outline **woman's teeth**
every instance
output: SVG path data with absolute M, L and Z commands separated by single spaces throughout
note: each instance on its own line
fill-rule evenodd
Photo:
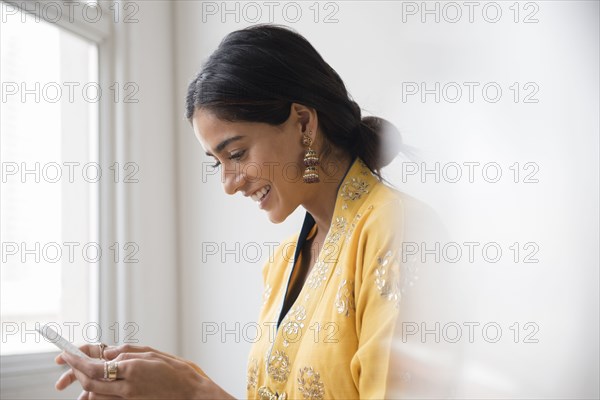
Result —
M 268 194 L 271 189 L 271 185 L 267 185 L 253 194 L 251 196 L 252 200 L 259 202 Z

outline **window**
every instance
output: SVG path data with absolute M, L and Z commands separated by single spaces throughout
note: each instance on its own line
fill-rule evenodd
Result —
M 98 267 L 100 258 L 109 256 L 110 249 L 101 248 L 98 238 L 99 221 L 98 189 L 102 171 L 98 162 L 98 113 L 100 96 L 97 45 L 35 15 L 23 13 L 13 6 L 0 2 L 2 14 L 0 42 L 1 55 L 0 76 L 2 84 L 0 154 L 2 168 L 0 198 L 0 228 L 2 251 L 0 274 L 0 311 L 2 322 L 2 338 L 0 356 L 55 351 L 55 347 L 35 333 L 36 325 L 50 324 L 67 338 L 76 342 L 93 341 L 98 338 Z

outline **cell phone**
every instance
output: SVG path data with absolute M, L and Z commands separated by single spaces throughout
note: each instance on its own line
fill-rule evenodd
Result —
M 36 330 L 45 338 L 45 339 L 54 344 L 59 348 L 73 355 L 89 360 L 92 360 L 88 355 L 84 353 L 72 343 L 68 341 L 49 326 L 44 326 Z

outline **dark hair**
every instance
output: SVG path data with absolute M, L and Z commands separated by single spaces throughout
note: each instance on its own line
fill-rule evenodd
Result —
M 202 108 L 213 112 L 218 118 L 232 122 L 242 121 L 267 123 L 273 125 L 283 124 L 289 117 L 292 103 L 298 103 L 315 109 L 318 115 L 319 125 L 326 139 L 324 155 L 329 152 L 329 143 L 348 152 L 351 157 L 359 156 L 379 178 L 381 168 L 390 163 L 399 151 L 401 142 L 400 134 L 392 124 L 378 117 L 361 117 L 361 110 L 357 103 L 351 99 L 341 78 L 305 38 L 290 28 L 271 24 L 259 24 L 228 34 L 208 59 L 200 72 L 188 87 L 186 103 L 186 118 L 191 120 L 196 110 Z M 387 136 L 397 139 L 387 142 Z

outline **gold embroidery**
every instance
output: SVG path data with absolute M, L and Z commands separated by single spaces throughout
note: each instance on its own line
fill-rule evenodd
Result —
M 364 162 L 363 160 L 359 159 L 358 160 L 359 165 L 360 163 L 361 168 L 360 173 L 365 176 L 369 174 L 370 172 L 372 176 L 372 173 L 368 167 Z
M 258 389 L 258 393 L 259 397 L 260 400 L 286 400 L 288 395 L 284 392 L 280 393 L 274 392 L 266 386 L 262 386 L 262 387 Z
M 368 193 L 368 189 L 369 185 L 366 181 L 360 178 L 353 177 L 346 181 L 343 185 L 340 192 L 340 196 L 345 200 L 355 200 L 360 198 L 363 194 Z
M 257 360 L 253 357 L 252 357 L 248 365 L 247 386 L 248 391 L 252 388 L 256 388 L 258 379 L 258 364 Z
M 302 329 L 304 326 L 303 320 L 304 321 L 306 317 L 306 311 L 305 307 L 301 305 L 292 307 L 281 323 L 284 335 L 283 345 L 287 348 L 289 345 L 290 341 L 293 343 L 297 342 L 302 334 Z
M 363 215 L 359 213 L 357 214 L 356 214 L 349 226 L 346 232 L 346 244 L 349 241 L 358 223 L 362 216 Z M 370 205 L 367 209 L 366 212 L 372 211 L 373 207 L 374 206 Z
M 288 357 L 283 351 L 277 350 L 268 359 L 268 365 L 267 372 L 274 380 L 278 382 L 282 382 L 286 381 L 290 372 L 289 361 Z
M 354 295 L 354 286 L 353 281 L 347 281 L 345 278 L 340 285 L 336 296 L 335 303 L 334 303 L 338 313 L 346 316 L 347 317 L 349 316 L 350 312 L 355 310 Z
M 375 271 L 375 284 L 381 295 L 381 296 L 390 301 L 395 301 L 398 307 L 401 295 L 400 290 L 399 267 L 396 258 L 392 259 L 392 251 L 388 251 L 383 257 L 378 257 L 377 260 L 378 266 Z
M 356 214 L 346 233 L 346 242 L 348 242 L 353 233 L 355 228 L 358 223 L 359 219 L 361 218 L 361 214 Z
M 347 225 L 347 221 L 345 217 L 336 217 L 336 219 L 334 225 L 335 229 L 338 230 L 344 231 Z
M 419 267 L 416 256 L 410 256 L 407 261 L 402 263 L 402 271 L 401 275 L 402 281 L 401 288 L 401 292 L 404 293 L 411 287 L 413 287 L 418 279 Z
M 330 245 L 335 245 L 344 234 L 347 226 L 347 221 L 345 217 L 336 217 L 334 222 L 332 224 L 331 228 L 331 232 L 329 233 L 327 243 Z
M 320 373 L 314 371 L 313 367 L 305 367 L 300 369 L 298 378 L 299 390 L 302 394 L 304 399 L 317 400 L 322 400 L 324 397 L 324 386 L 320 379 Z
M 322 259 L 327 263 L 336 263 L 338 259 L 338 257 L 336 253 L 339 249 L 337 245 L 333 243 L 327 241 L 324 245 L 322 252 L 323 252 L 323 255 Z
M 314 289 L 318 288 L 327 278 L 328 265 L 322 261 L 318 260 L 315 264 L 312 271 L 307 279 L 306 284 L 309 288 Z

